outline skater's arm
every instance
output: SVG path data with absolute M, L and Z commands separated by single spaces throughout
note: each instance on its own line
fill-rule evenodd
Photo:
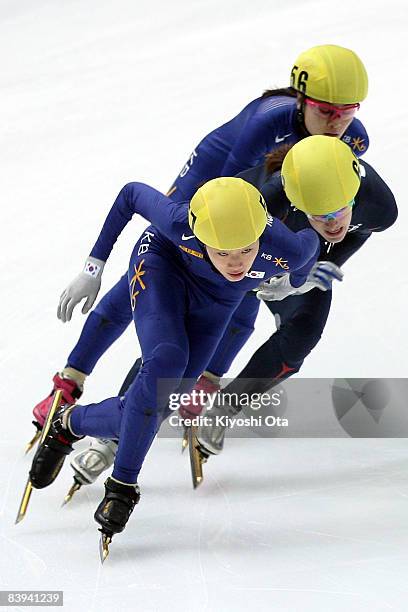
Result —
M 331 288 L 332 281 L 337 280 L 341 281 L 343 276 L 341 270 L 334 264 L 330 262 L 317 262 L 317 258 L 320 251 L 320 244 L 316 233 L 310 229 L 302 230 L 296 233 L 290 232 L 286 227 L 282 232 L 282 223 L 275 226 L 285 240 L 287 257 L 274 258 L 273 262 L 282 268 L 282 272 L 286 269 L 287 273 L 280 276 L 274 276 L 267 282 L 262 284 L 257 294 L 257 298 L 269 301 L 284 300 L 288 295 L 302 294 L 316 287 L 324 291 Z M 275 224 L 280 223 L 274 220 Z
M 60 298 L 57 314 L 58 318 L 64 322 L 70 321 L 75 307 L 78 303 L 85 299 L 85 303 L 82 309 L 83 314 L 87 313 L 92 307 L 99 292 L 104 265 L 120 233 L 136 212 L 152 223 L 166 235 L 170 235 L 173 227 L 177 219 L 186 221 L 186 208 L 181 204 L 177 204 L 156 190 L 146 185 L 139 183 L 129 183 L 120 192 L 106 219 L 98 238 L 86 262 L 83 270 L 64 291 Z
M 139 214 L 155 226 L 166 235 L 171 235 L 171 231 L 179 205 L 155 189 L 142 183 L 133 182 L 123 186 L 107 216 L 97 240 L 91 251 L 90 256 L 106 261 L 119 235 L 135 214 Z
M 267 142 L 265 136 L 265 128 L 262 121 L 258 118 L 251 117 L 248 121 L 244 129 L 242 129 L 237 139 L 226 160 L 221 173 L 222 176 L 233 176 L 246 169 L 254 165 L 261 160 L 267 149 Z
M 261 247 L 270 252 L 273 256 L 270 260 L 268 252 L 261 254 L 261 257 L 271 261 L 272 265 L 273 276 L 279 273 L 289 273 L 292 287 L 298 287 L 305 282 L 309 273 L 316 262 L 320 251 L 320 243 L 317 234 L 314 230 L 309 228 L 294 232 L 288 228 L 281 222 L 274 217 L 270 230 L 267 234 L 266 244 Z
M 361 187 L 356 199 L 356 204 L 349 230 L 344 239 L 339 243 L 334 245 L 325 258 L 341 266 L 360 249 L 373 234 L 387 230 L 395 223 L 398 217 L 398 210 L 395 198 L 391 190 L 385 182 L 367 162 L 360 163 L 362 178 Z
M 317 260 L 320 250 L 320 245 L 318 237 L 314 230 L 307 229 L 299 231 L 296 235 L 299 239 L 300 247 L 298 257 L 298 263 L 294 265 L 295 271 L 290 273 L 290 282 L 293 287 L 298 287 L 304 283 L 305 283 L 309 274 Z
M 369 139 L 368 134 L 362 122 L 358 119 L 354 118 L 350 125 L 342 136 L 341 140 L 349 145 L 355 155 L 359 157 L 366 153 L 369 146 Z

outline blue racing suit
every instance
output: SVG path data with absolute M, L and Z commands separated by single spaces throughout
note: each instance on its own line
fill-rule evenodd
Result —
M 188 221 L 188 202 L 176 203 L 152 188 L 139 183 L 130 183 L 121 190 L 106 220 L 91 254 L 100 259 L 106 260 L 118 236 L 133 214 L 138 213 L 153 223 L 143 233 L 136 244 L 131 257 L 128 275 L 129 298 L 130 307 L 142 351 L 142 367 L 124 397 L 113 397 L 99 403 L 75 407 L 71 415 L 71 427 L 75 434 L 107 438 L 120 438 L 112 477 L 124 483 L 135 483 L 145 457 L 164 416 L 170 394 L 190 392 L 198 377 L 210 360 L 233 314 L 247 293 L 257 287 L 261 279 L 266 280 L 282 272 L 279 262 L 284 262 L 292 285 L 299 286 L 303 284 L 318 255 L 319 247 L 317 235 L 311 228 L 294 233 L 278 220 L 270 216 L 265 230 L 259 240 L 259 250 L 250 270 L 241 281 L 229 282 L 210 263 L 204 246 L 192 234 Z M 264 258 L 263 253 L 273 253 L 273 258 Z

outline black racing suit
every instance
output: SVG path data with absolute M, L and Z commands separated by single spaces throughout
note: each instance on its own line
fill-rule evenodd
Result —
M 229 393 L 260 393 L 265 392 L 284 379 L 299 371 L 304 360 L 320 340 L 329 315 L 333 291 L 322 291 L 317 288 L 301 295 L 290 296 L 281 301 L 266 301 L 265 303 L 275 317 L 277 329 L 271 336 L 254 354 L 235 380 L 224 389 Z M 398 212 L 394 196 L 386 184 L 369 164 L 360 160 L 362 175 L 361 185 L 355 200 L 350 227 L 344 239 L 336 244 L 328 243 L 320 235 L 321 249 L 319 260 L 332 261 L 340 267 L 355 253 L 360 249 L 373 233 L 383 231 L 388 228 L 396 221 Z M 269 212 L 283 221 L 291 230 L 296 231 L 310 226 L 306 215 L 292 206 L 286 197 L 282 187 L 280 173 L 275 173 L 267 177 L 264 165 L 243 172 L 239 175 L 262 191 L 267 203 Z

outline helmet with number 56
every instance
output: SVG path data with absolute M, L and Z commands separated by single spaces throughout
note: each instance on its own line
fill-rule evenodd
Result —
M 299 55 L 295 62 L 291 71 L 291 86 L 306 97 L 334 104 L 346 105 L 359 103 L 367 97 L 368 89 L 368 76 L 363 63 L 354 51 L 337 45 L 321 45 L 313 47 Z

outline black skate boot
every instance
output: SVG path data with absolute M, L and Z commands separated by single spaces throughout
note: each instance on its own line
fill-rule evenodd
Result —
M 138 486 L 122 484 L 108 477 L 105 483 L 105 496 L 95 512 L 94 517 L 96 521 L 102 526 L 103 530 L 112 534 L 122 532 L 135 506 L 139 502 L 140 496 L 140 491 Z
M 119 533 L 123 531 L 132 512 L 135 506 L 140 501 L 140 491 L 138 485 L 130 485 L 122 484 L 108 477 L 105 483 L 105 497 L 99 505 L 94 515 L 95 521 L 101 525 L 100 556 L 103 563 L 109 553 L 109 545 L 114 534 Z
M 65 404 L 56 411 L 51 423 L 49 430 L 44 440 L 38 448 L 33 460 L 29 476 L 32 486 L 37 489 L 45 488 L 51 484 L 57 477 L 61 469 L 65 459 L 73 450 L 72 444 L 80 439 L 84 436 L 77 437 L 67 428 L 63 424 L 64 415 L 74 407 L 70 404 Z

